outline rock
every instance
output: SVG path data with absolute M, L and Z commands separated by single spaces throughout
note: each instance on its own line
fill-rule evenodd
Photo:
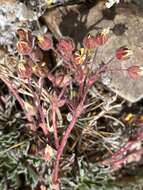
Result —
M 57 38 L 61 36 L 69 36 L 73 38 L 78 46 L 82 44 L 83 37 L 88 33 L 95 34 L 103 28 L 111 27 L 111 32 L 110 37 L 107 43 L 98 50 L 97 63 L 100 64 L 102 60 L 106 63 L 115 56 L 115 50 L 120 47 L 125 46 L 133 50 L 133 55 L 130 59 L 123 61 L 119 61 L 115 58 L 108 66 L 107 76 L 106 77 L 110 78 L 110 82 L 106 83 L 105 78 L 104 81 L 109 88 L 120 96 L 127 100 L 131 102 L 135 102 L 139 100 L 143 97 L 143 76 L 135 80 L 129 77 L 126 71 L 120 71 L 133 65 L 137 65 L 142 66 L 143 64 L 143 14 L 139 7 L 131 4 L 122 4 L 119 6 L 113 7 L 110 9 L 105 9 L 105 5 L 102 1 L 94 6 L 80 5 L 69 6 L 57 8 L 48 12 L 49 13 L 44 15 L 44 19 L 50 29 Z M 110 71 L 112 68 L 112 72 Z
M 16 1 L 17 0 L 0 0 L 0 45 L 2 45 L 7 46 L 10 51 L 10 53 L 13 53 L 12 48 L 14 49 L 14 48 L 16 41 L 16 33 L 17 29 L 22 28 L 29 28 L 37 26 L 37 24 L 35 21 L 35 25 L 34 23 L 35 19 L 37 21 L 38 19 L 41 15 L 41 13 L 35 11 L 26 6 L 24 3 Z
M 0 4 L 5 4 L 12 3 L 10 4 L 16 3 L 16 0 L 10 0 L 4 1 L 6 0 L 0 0 Z

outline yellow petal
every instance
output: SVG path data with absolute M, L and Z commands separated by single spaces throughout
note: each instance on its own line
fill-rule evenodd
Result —
M 46 5 L 51 5 L 53 2 L 53 0 L 46 0 L 44 1 L 48 4 Z

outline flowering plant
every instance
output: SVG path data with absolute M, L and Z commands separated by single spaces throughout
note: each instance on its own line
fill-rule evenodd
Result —
M 52 171 L 52 188 L 57 190 L 60 189 L 60 165 L 63 154 L 69 138 L 73 130 L 77 124 L 81 116 L 85 114 L 90 106 L 91 89 L 94 85 L 101 77 L 112 69 L 108 69 L 108 65 L 113 59 L 116 60 L 121 61 L 129 58 L 133 53 L 128 47 L 120 47 L 115 51 L 112 59 L 106 63 L 99 64 L 96 59 L 98 50 L 108 42 L 110 29 L 108 28 L 98 33 L 94 36 L 89 34 L 84 37 L 81 48 L 77 49 L 73 40 L 68 37 L 64 37 L 54 40 L 49 33 L 35 35 L 29 30 L 18 29 L 17 34 L 18 38 L 16 46 L 18 55 L 19 55 L 20 59 L 14 68 L 14 84 L 9 80 L 12 75 L 9 71 L 3 71 L 8 73 L 7 76 L 5 74 L 0 74 L 0 78 L 8 87 L 15 97 L 25 114 L 31 130 L 41 129 L 49 144 L 52 138 L 52 143 L 53 154 L 46 146 L 45 150 L 40 151 L 39 154 L 42 155 L 44 160 L 48 161 L 52 161 L 53 168 Z M 142 67 L 136 65 L 119 70 L 119 72 L 123 70 L 126 71 L 127 75 L 133 79 L 138 77 L 142 77 L 143 73 Z M 57 62 L 50 63 L 47 58 L 48 52 L 51 52 Z M 98 117 L 89 124 L 94 125 Z M 109 109 L 109 103 L 107 103 L 105 110 Z M 62 127 L 59 126 L 62 119 Z M 20 86 L 16 84 L 20 82 Z M 62 112 L 66 112 L 67 116 Z M 101 114 L 105 114 L 104 110 Z M 62 136 L 61 133 L 61 127 L 62 129 Z M 26 101 L 24 98 L 26 95 Z M 67 127 L 63 127 L 64 124 Z

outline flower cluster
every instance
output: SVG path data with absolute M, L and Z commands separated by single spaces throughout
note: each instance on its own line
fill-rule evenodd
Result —
M 91 49 L 92 49 L 98 46 L 103 45 L 106 43 L 109 37 L 109 35 L 108 35 L 110 30 L 109 29 L 108 27 L 107 29 L 105 29 L 99 33 L 95 36 L 92 36 L 89 34 L 84 38 L 83 43 L 84 48 Z
M 51 34 L 43 34 L 36 36 L 36 37 L 32 35 L 31 31 L 22 29 L 18 29 L 17 32 L 18 40 L 16 46 L 18 53 L 26 59 L 28 61 L 25 63 L 19 63 L 18 68 L 18 74 L 20 77 L 24 79 L 29 78 L 32 74 L 32 72 L 37 75 L 40 76 L 45 76 L 45 72 L 47 74 L 43 68 L 40 64 L 43 60 L 43 51 L 48 51 L 46 50 L 52 49 L 53 45 L 52 39 L 50 35 Z M 35 65 L 34 65 L 31 63 L 39 63 Z
M 139 77 L 143 76 L 143 67 L 141 66 L 140 66 L 135 65 L 131 66 L 128 68 L 126 70 L 130 78 L 131 77 L 133 79 L 137 79 Z M 122 47 L 116 50 L 116 58 L 119 60 L 125 60 L 129 58 L 133 53 L 131 50 L 125 47 Z
M 31 54 L 33 55 L 35 51 L 35 57 L 36 55 L 39 56 L 38 51 L 40 52 L 39 48 L 44 51 L 48 50 L 52 48 L 52 39 L 50 35 L 51 34 L 44 34 L 36 36 L 36 40 L 35 40 L 33 35 L 32 37 L 31 31 L 27 31 L 22 29 L 18 29 L 20 30 L 17 30 L 17 34 L 19 39 L 16 45 L 17 49 L 19 53 L 19 54 L 24 55 L 32 56 L 31 55 Z
M 77 73 L 79 68 L 78 65 L 82 65 L 85 61 L 86 63 L 87 56 L 89 60 L 90 55 L 94 53 L 96 48 L 105 44 L 107 41 L 109 37 L 109 28 L 108 28 L 98 33 L 94 36 L 89 34 L 83 38 L 83 48 L 77 51 L 74 43 L 72 39 L 68 37 L 64 37 L 59 39 L 56 45 L 56 47 L 58 54 L 62 57 L 65 62 L 72 62 L 74 70 L 75 68 Z M 49 33 L 36 35 L 36 40 L 34 35 L 33 37 L 31 33 L 32 32 L 21 29 L 20 29 L 16 31 L 19 39 L 16 45 L 18 51 L 20 55 L 25 56 L 33 62 L 38 63 L 42 62 L 43 58 L 43 51 L 47 51 L 51 49 L 53 49 L 54 50 L 52 37 Z M 46 72 L 38 65 L 34 65 L 33 70 L 29 69 L 30 65 L 28 66 L 24 64 L 18 66 L 18 73 L 21 73 L 22 78 L 27 78 L 29 78 L 30 74 L 29 73 L 33 71 L 34 72 L 39 75 L 40 74 L 43 76 L 47 75 L 48 72 Z M 121 47 L 116 50 L 115 55 L 116 59 L 119 60 L 125 60 L 129 58 L 133 53 L 131 50 L 126 47 Z M 142 69 L 140 67 L 136 66 L 134 67 L 127 68 L 127 72 L 130 77 L 135 78 L 142 75 L 141 73 Z M 80 66 L 80 72 L 79 70 L 80 75 L 77 74 L 79 76 L 77 77 L 82 78 L 81 75 L 84 75 L 85 75 L 86 71 L 85 67 L 83 72 L 83 70 Z M 27 67 L 28 71 L 24 71 Z M 51 80 L 50 76 L 48 80 Z M 81 74 L 81 69 L 83 73 Z M 26 73 L 27 73 L 27 77 L 26 77 Z M 136 69 L 138 68 L 139 70 Z

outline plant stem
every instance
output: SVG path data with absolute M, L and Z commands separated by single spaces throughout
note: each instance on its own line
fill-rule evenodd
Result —
M 36 105 L 37 109 L 39 113 L 42 124 L 40 126 L 42 129 L 45 136 L 47 136 L 49 133 L 49 131 L 47 127 L 46 126 L 45 119 L 45 115 L 41 104 L 40 103 L 40 94 L 37 98 L 38 93 L 36 94 L 35 95 L 35 100 L 37 101 L 38 105 Z M 33 93 L 34 95 L 34 92 Z
M 2 80 L 12 93 L 20 105 L 23 111 L 24 111 L 28 121 L 31 122 L 32 120 L 31 116 L 28 116 L 30 115 L 26 113 L 25 110 L 25 105 L 23 100 L 19 95 L 17 92 L 17 90 L 9 80 L 4 77 L 0 75 L 0 79 Z
M 39 86 L 39 87 L 35 92 L 32 88 L 32 84 L 31 86 L 30 81 L 28 81 L 29 87 L 31 90 L 33 97 L 34 102 L 35 100 L 35 105 L 37 109 L 38 114 L 39 112 L 41 123 L 39 125 L 39 126 L 42 130 L 45 136 L 47 136 L 49 133 L 49 131 L 47 127 L 46 126 L 45 120 L 45 116 L 44 112 L 42 108 L 42 106 L 40 102 L 41 98 L 40 100 L 43 84 L 43 78 L 41 77 L 38 82 Z
M 129 155 L 125 157 L 125 153 L 126 155 L 127 153 L 131 148 L 134 145 L 139 142 L 143 140 L 143 132 L 141 131 L 135 136 L 137 137 L 133 140 L 130 140 L 123 146 L 112 155 L 111 158 L 108 159 L 103 161 L 102 163 L 106 165 L 112 165 L 113 170 L 116 170 L 116 167 L 118 170 L 118 166 L 120 168 L 122 164 L 124 164 L 127 159 L 128 161 Z
M 24 102 L 20 96 L 18 94 L 12 85 L 10 81 L 2 76 L 0 76 L 0 78 L 5 84 L 9 89 L 15 97 L 16 99 L 19 103 L 22 109 L 25 110 L 24 103 Z
M 58 149 L 55 163 L 53 171 L 52 181 L 53 185 L 58 185 L 57 187 L 59 188 L 59 167 L 61 156 L 63 152 L 65 146 L 67 142 L 68 137 L 70 136 L 71 132 L 75 125 L 77 121 L 83 110 L 85 98 L 86 98 L 86 93 L 83 98 L 80 102 L 75 111 L 71 122 L 67 128 L 61 141 L 60 145 Z
M 55 144 L 57 151 L 59 147 L 59 142 L 57 129 L 56 116 L 56 111 L 53 107 L 52 112 L 52 119 L 54 134 Z

